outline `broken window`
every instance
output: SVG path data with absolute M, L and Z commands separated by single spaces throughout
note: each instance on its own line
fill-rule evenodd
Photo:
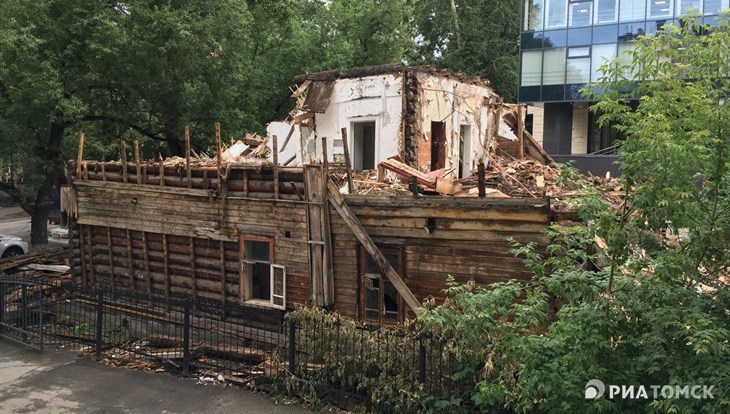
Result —
M 243 268 L 241 284 L 241 300 L 248 301 L 267 302 L 271 305 L 283 309 L 285 305 L 286 272 L 285 267 L 272 263 L 273 255 L 273 243 L 270 239 L 258 238 L 246 238 L 242 240 L 243 246 Z
M 364 122 L 352 122 L 353 138 L 353 168 L 356 170 L 370 170 L 375 169 L 376 125 L 375 121 L 368 121 Z
M 397 323 L 402 320 L 403 308 L 400 297 L 395 287 L 380 271 L 374 259 L 361 247 L 360 254 L 360 269 L 361 315 L 364 322 L 379 324 L 388 323 Z M 397 272 L 402 276 L 401 251 L 397 249 L 381 249 L 385 257 Z

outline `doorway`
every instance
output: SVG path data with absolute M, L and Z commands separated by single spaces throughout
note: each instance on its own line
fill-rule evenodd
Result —
M 367 121 L 365 122 L 356 122 L 352 123 L 353 137 L 353 168 L 356 170 L 370 170 L 375 169 L 375 149 L 376 125 L 375 121 Z
M 458 178 L 462 178 L 471 176 L 471 152 L 472 154 L 471 145 L 471 125 L 460 125 L 459 148 L 459 159 Z
M 431 171 L 437 170 L 445 167 L 446 155 L 446 138 L 445 123 L 432 121 L 431 124 Z

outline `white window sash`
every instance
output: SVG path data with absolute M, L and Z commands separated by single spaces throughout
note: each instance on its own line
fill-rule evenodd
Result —
M 271 306 L 281 309 L 285 309 L 286 305 L 286 267 L 281 265 L 271 264 L 270 267 L 270 302 Z M 276 279 L 276 269 L 281 269 L 281 275 L 282 280 L 281 282 L 282 290 L 279 295 L 275 292 L 276 288 L 275 277 Z M 276 299 L 281 299 L 281 304 L 276 304 Z

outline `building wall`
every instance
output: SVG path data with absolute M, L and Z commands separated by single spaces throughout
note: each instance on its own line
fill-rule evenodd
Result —
M 589 119 L 588 112 L 589 112 L 587 103 L 576 103 L 573 105 L 572 128 L 571 154 L 586 154 L 588 146 L 588 123 Z
M 543 145 L 544 123 L 544 106 L 542 103 L 540 103 L 533 105 L 527 105 L 527 114 L 533 114 L 533 126 L 532 135 L 535 140 L 541 145 Z

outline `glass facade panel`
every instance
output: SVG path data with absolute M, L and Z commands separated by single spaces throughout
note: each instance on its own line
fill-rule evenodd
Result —
M 540 85 L 541 81 L 542 67 L 542 58 L 543 50 L 530 50 L 528 51 L 523 51 L 522 54 L 521 81 L 521 86 L 533 86 Z
M 544 32 L 544 47 L 547 48 L 559 47 L 563 47 L 567 45 L 567 30 L 557 30 L 555 31 L 548 31 Z
M 525 10 L 524 17 L 525 20 L 523 26 L 524 30 L 543 30 L 543 0 L 525 0 L 524 5 L 525 3 L 524 10 Z
M 567 0 L 546 0 L 546 23 L 545 28 L 561 28 L 566 27 L 567 7 Z
M 618 0 L 595 0 L 595 12 L 594 23 L 597 24 L 612 23 L 618 21 L 618 10 L 617 6 Z
M 554 49 L 547 49 L 544 51 L 543 62 L 543 85 L 560 85 L 565 84 L 566 54 L 566 48 L 556 48 Z
M 625 0 L 620 2 L 619 20 L 622 22 L 635 21 L 640 20 L 644 20 L 646 15 L 645 10 L 647 5 L 641 0 Z
M 694 10 L 695 13 L 702 13 L 702 0 L 677 0 L 677 15 L 682 16 L 687 15 L 689 11 Z
M 543 45 L 543 34 L 534 32 L 522 33 L 521 38 L 520 46 L 522 50 L 528 49 L 542 49 Z
M 712 14 L 717 14 L 724 8 L 729 8 L 728 0 L 704 0 L 704 11 L 703 9 L 705 15 Z
M 587 57 L 585 58 L 572 58 L 567 60 L 567 70 L 566 83 L 571 84 L 588 83 L 590 76 L 590 71 L 591 59 Z
M 592 30 L 589 26 L 585 28 L 571 29 L 568 30 L 568 40 L 567 45 L 570 46 L 587 45 L 591 44 L 591 34 Z
M 671 0 L 647 0 L 648 5 L 647 6 L 649 11 L 648 16 L 650 18 L 668 18 L 672 17 L 673 1 Z
M 616 43 L 618 36 L 618 29 L 619 29 L 617 25 L 609 25 L 607 26 L 598 26 L 593 28 L 592 42 L 593 44 L 608 43 Z
M 608 60 L 615 58 L 616 54 L 616 44 L 607 44 L 605 45 L 597 45 L 593 46 L 591 58 L 591 77 L 590 81 L 593 82 L 599 81 L 602 75 L 600 69 L 603 64 Z
M 582 27 L 591 25 L 592 8 L 593 4 L 592 1 L 582 1 L 584 2 L 569 3 L 568 18 L 568 27 Z

